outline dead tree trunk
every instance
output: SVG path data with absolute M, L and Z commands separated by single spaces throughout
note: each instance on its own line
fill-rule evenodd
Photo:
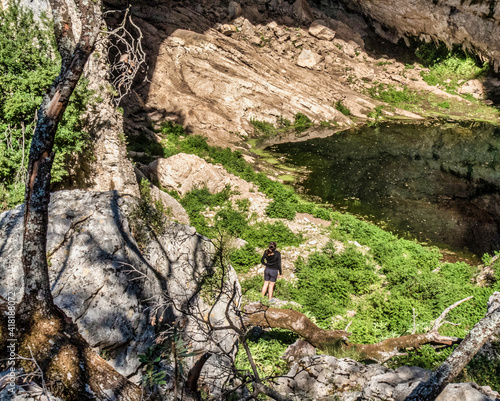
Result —
M 71 95 L 81 77 L 85 65 L 93 50 L 102 25 L 100 0 L 75 0 L 73 6 L 81 25 L 81 35 L 75 39 L 67 0 L 50 0 L 53 17 L 56 40 L 62 59 L 61 71 L 45 96 L 38 112 L 38 119 L 30 151 L 25 197 L 24 226 L 22 261 L 24 273 L 24 293 L 16 312 L 18 332 L 18 353 L 22 356 L 34 359 L 44 374 L 45 380 L 52 392 L 66 400 L 107 400 L 111 399 L 137 401 L 142 398 L 141 390 L 117 372 L 94 352 L 79 333 L 76 325 L 55 305 L 51 294 L 46 253 L 46 244 L 50 195 L 51 170 L 54 158 L 53 145 L 56 132 Z M 36 368 L 26 359 L 18 363 L 28 372 Z
M 287 329 L 293 331 L 316 347 L 322 349 L 337 347 L 354 350 L 364 358 L 381 363 L 386 361 L 399 354 L 401 349 L 418 348 L 424 344 L 445 345 L 450 345 L 460 342 L 460 338 L 441 336 L 438 331 L 439 327 L 444 323 L 444 318 L 448 312 L 462 303 L 473 297 L 469 297 L 456 303 L 445 310 L 436 321 L 431 331 L 427 333 L 413 334 L 388 339 L 375 344 L 356 344 L 348 342 L 347 338 L 352 334 L 342 330 L 325 330 L 318 327 L 303 314 L 293 310 L 271 308 L 258 303 L 251 303 L 245 307 L 245 319 L 247 324 L 256 326 Z
M 444 389 L 462 370 L 479 350 L 491 337 L 495 332 L 500 329 L 500 307 L 497 308 L 489 313 L 479 322 L 471 330 L 460 344 L 432 375 L 427 382 L 420 383 L 406 399 L 405 401 L 434 401 Z

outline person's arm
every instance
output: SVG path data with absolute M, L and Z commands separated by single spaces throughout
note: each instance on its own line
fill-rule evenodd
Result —
M 279 274 L 282 275 L 281 259 L 281 253 L 278 253 L 278 264 Z
M 261 259 L 261 264 L 265 265 L 267 268 L 267 263 L 265 261 L 266 253 L 264 250 L 264 253 Z

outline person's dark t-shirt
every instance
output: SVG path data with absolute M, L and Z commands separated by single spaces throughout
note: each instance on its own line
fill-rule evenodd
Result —
M 281 256 L 280 252 L 275 250 L 272 255 L 267 255 L 268 250 L 266 250 L 263 255 L 261 259 L 261 263 L 265 265 L 266 267 L 270 269 L 279 270 L 279 274 L 282 274 L 281 263 Z

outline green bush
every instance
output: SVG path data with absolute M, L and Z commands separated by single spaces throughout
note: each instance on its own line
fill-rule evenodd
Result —
M 254 119 L 250 119 L 250 123 L 254 128 L 254 133 L 259 136 L 270 137 L 274 136 L 278 134 L 278 132 L 274 125 L 271 123 Z
M 294 219 L 296 214 L 295 208 L 288 201 L 284 199 L 277 198 L 270 203 L 266 209 L 266 213 L 269 217 L 274 218 L 282 218 L 290 220 Z
M 297 113 L 294 118 L 294 129 L 297 133 L 301 133 L 306 130 L 313 126 L 313 123 L 311 119 L 306 115 L 302 113 Z
M 351 113 L 350 109 L 346 106 L 344 105 L 342 100 L 338 100 L 334 105 L 336 109 L 346 116 L 349 116 Z
M 217 212 L 214 218 L 215 222 L 215 228 L 221 231 L 225 231 L 230 235 L 234 237 L 241 237 L 243 233 L 247 231 L 248 227 L 246 216 L 242 213 L 234 209 L 228 205 Z
M 246 294 L 250 291 L 256 291 L 261 292 L 259 291 L 263 288 L 264 280 L 263 275 L 257 275 L 246 279 L 242 281 L 241 282 L 242 294 Z
M 487 355 L 481 354 L 476 354 L 476 355 L 455 380 L 455 382 L 474 382 L 481 386 L 489 386 L 497 391 L 500 389 L 500 362 L 498 359 L 492 358 Z M 491 343 L 496 349 L 496 353 L 500 352 L 500 343 Z
M 280 221 L 271 223 L 266 223 L 260 222 L 250 226 L 243 236 L 246 241 L 253 246 L 263 249 L 266 249 L 271 241 L 276 241 L 278 245 L 278 249 L 287 246 L 299 246 L 303 241 L 302 235 L 295 234 L 286 226 Z
M 438 47 L 432 43 L 420 45 L 416 51 L 416 56 L 431 70 L 428 72 L 422 72 L 423 79 L 430 85 L 440 85 L 445 87 L 448 91 L 453 92 L 457 89 L 458 83 L 464 81 L 479 77 L 487 72 L 490 67 L 488 63 L 484 63 L 477 59 L 475 59 L 461 48 L 457 46 L 450 50 L 442 42 Z M 444 101 L 439 107 L 449 108 Z
M 0 211 L 12 207 L 23 200 L 24 181 L 32 135 L 35 125 L 35 114 L 42 101 L 43 96 L 59 72 L 60 60 L 51 30 L 47 22 L 36 23 L 31 12 L 24 10 L 15 2 L 10 2 L 7 10 L 0 10 L 0 132 L 4 133 L 0 141 Z M 81 80 L 71 98 L 65 113 L 59 125 L 54 144 L 55 158 L 52 170 L 52 183 L 62 182 L 68 175 L 68 166 L 72 164 L 89 149 L 90 140 L 83 128 L 84 122 L 81 118 L 91 96 L 86 80 Z
M 230 259 L 231 263 L 235 270 L 239 273 L 247 273 L 251 268 L 260 263 L 261 255 L 256 252 L 254 247 L 248 244 L 247 244 L 242 248 L 233 250 L 230 255 Z
M 326 220 L 331 220 L 331 213 L 330 211 L 320 207 L 316 207 L 318 208 L 313 209 L 312 214 L 314 217 L 319 218 Z
M 312 214 L 316 207 L 313 203 L 307 202 L 298 202 L 296 206 L 296 212 L 299 213 L 307 213 Z
M 209 146 L 206 141 L 206 138 L 200 135 L 188 135 L 184 141 L 180 142 L 180 150 L 186 153 L 201 154 L 209 150 Z

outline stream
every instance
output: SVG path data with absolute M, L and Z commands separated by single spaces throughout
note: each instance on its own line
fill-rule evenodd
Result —
M 336 134 L 325 138 L 275 145 L 267 149 L 282 157 L 288 165 L 304 167 L 307 171 L 296 185 L 300 192 L 320 199 L 331 204 L 338 210 L 343 210 L 366 218 L 400 235 L 417 239 L 454 250 L 468 250 L 480 256 L 484 253 L 500 250 L 500 126 L 469 122 L 464 123 L 424 125 L 385 123 L 375 127 L 365 127 Z

